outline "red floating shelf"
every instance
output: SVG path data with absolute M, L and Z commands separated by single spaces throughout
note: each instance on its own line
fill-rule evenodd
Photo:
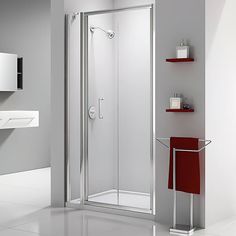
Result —
M 194 58 L 169 58 L 171 59 L 166 59 L 166 62 L 176 63 L 181 62 L 193 62 L 194 60 Z
M 166 112 L 171 112 L 184 113 L 194 112 L 194 109 L 166 109 Z

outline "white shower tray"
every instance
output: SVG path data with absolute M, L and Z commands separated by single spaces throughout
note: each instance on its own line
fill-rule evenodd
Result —
M 0 129 L 8 129 L 23 128 L 38 127 L 39 125 L 39 112 L 37 111 L 0 111 Z

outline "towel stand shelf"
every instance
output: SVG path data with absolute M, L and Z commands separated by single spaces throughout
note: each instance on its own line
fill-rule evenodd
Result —
M 205 149 L 212 141 L 210 140 L 199 139 L 199 142 L 204 143 L 204 144 L 201 148 L 197 150 L 179 149 L 173 148 L 173 225 L 170 229 L 170 233 L 172 234 L 187 235 L 191 235 L 194 233 L 195 229 L 193 222 L 194 194 L 190 194 L 190 225 L 178 225 L 177 222 L 177 199 L 176 180 L 176 153 L 179 152 L 190 152 L 199 153 Z M 169 141 L 170 141 L 170 138 L 156 138 L 157 141 L 165 147 L 169 149 L 170 149 L 170 145 L 169 145 L 164 142 Z

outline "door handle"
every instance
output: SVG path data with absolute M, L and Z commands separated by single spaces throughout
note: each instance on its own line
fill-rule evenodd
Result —
M 103 119 L 104 117 L 103 118 L 102 107 L 102 103 L 104 100 L 104 98 L 100 98 L 98 99 L 99 107 L 99 119 Z

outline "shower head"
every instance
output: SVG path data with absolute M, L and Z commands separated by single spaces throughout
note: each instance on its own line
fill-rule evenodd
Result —
M 111 30 L 108 30 L 106 33 L 108 38 L 111 39 L 113 39 L 115 36 L 115 32 Z
M 90 30 L 93 34 L 95 31 L 96 30 L 100 30 L 104 32 L 107 36 L 109 39 L 113 39 L 115 36 L 115 32 L 111 30 L 105 30 L 99 27 L 96 27 L 92 26 L 91 25 Z

